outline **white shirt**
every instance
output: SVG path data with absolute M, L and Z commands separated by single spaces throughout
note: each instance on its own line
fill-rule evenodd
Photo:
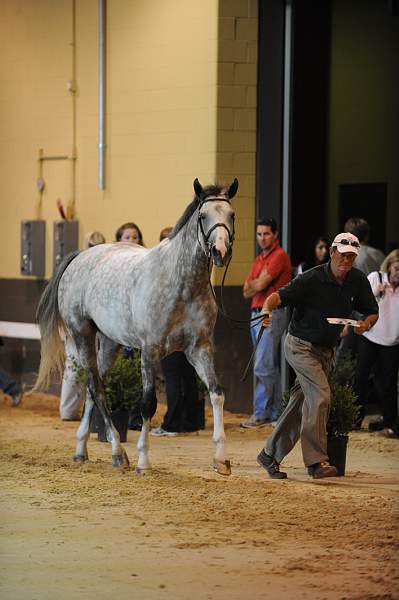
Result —
M 378 301 L 379 311 L 379 317 L 377 323 L 367 332 L 363 334 L 370 341 L 383 346 L 391 346 L 399 344 L 399 287 L 394 288 L 389 283 L 387 273 L 382 273 L 382 283 L 386 285 L 384 296 L 380 300 L 377 292 L 380 282 L 378 272 L 374 271 L 368 275 L 368 277 L 372 290 Z

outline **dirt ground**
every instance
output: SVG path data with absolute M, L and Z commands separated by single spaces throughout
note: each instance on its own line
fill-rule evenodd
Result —
M 1 481 L 0 599 L 20 600 L 68 600 L 76 596 L 87 599 L 192 600 L 337 599 L 370 600 L 399 598 L 398 536 L 399 441 L 364 432 L 354 432 L 350 438 L 346 477 L 315 481 L 309 479 L 302 464 L 299 444 L 283 463 L 290 477 L 285 481 L 270 481 L 255 460 L 270 428 L 251 431 L 239 429 L 240 415 L 226 414 L 226 430 L 233 474 L 227 479 L 212 472 L 211 417 L 204 432 L 172 438 L 151 438 L 152 474 L 141 476 L 134 475 L 138 432 L 129 432 L 126 448 L 131 462 L 130 470 L 120 471 L 111 467 L 110 445 L 98 442 L 93 433 L 89 445 L 89 463 L 77 466 L 72 461 L 77 423 L 60 422 L 57 397 L 38 394 L 24 399 L 21 406 L 12 409 L 6 396 L 0 397 Z M 160 413 L 156 413 L 155 424 L 160 423 Z

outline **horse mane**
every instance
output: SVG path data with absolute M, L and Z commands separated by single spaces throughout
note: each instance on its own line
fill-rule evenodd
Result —
M 194 196 L 193 200 L 191 202 L 186 208 L 182 215 L 177 222 L 168 237 L 170 239 L 174 238 L 179 232 L 188 222 L 195 211 L 198 207 L 199 203 L 205 199 L 210 196 L 218 196 L 222 194 L 225 190 L 225 188 L 219 184 L 215 184 L 204 187 L 200 199 L 198 196 Z

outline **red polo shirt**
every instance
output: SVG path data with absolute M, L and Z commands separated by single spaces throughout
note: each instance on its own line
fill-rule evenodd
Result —
M 292 267 L 290 257 L 281 247 L 278 240 L 276 240 L 270 251 L 266 256 L 261 252 L 254 261 L 250 272 L 245 282 L 258 278 L 263 270 L 267 269 L 268 273 L 273 279 L 269 285 L 263 290 L 257 293 L 252 298 L 251 305 L 251 309 L 262 308 L 263 304 L 267 297 L 291 281 L 292 275 Z

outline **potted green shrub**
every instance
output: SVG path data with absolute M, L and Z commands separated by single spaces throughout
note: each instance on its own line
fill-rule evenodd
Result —
M 127 353 L 122 349 L 118 354 L 112 367 L 108 372 L 104 380 L 104 384 L 107 406 L 111 414 L 112 421 L 120 436 L 121 442 L 126 442 L 127 438 L 129 415 L 130 412 L 142 398 L 141 356 L 139 351 L 135 351 Z M 104 423 L 102 417 L 97 424 L 98 428 L 98 439 L 101 441 L 107 441 Z
M 132 352 L 127 353 L 122 349 L 117 355 L 113 365 L 104 378 L 104 386 L 107 406 L 111 414 L 112 421 L 120 436 L 121 442 L 126 442 L 127 436 L 129 413 L 142 398 L 141 358 L 139 351 L 135 350 Z M 107 442 L 105 429 L 105 425 L 100 412 L 95 405 L 93 413 L 91 432 L 97 432 L 99 441 Z M 77 381 L 86 387 L 87 383 L 87 375 L 85 370 L 75 363 L 75 368 L 77 375 Z
M 330 377 L 331 403 L 329 418 L 327 424 L 327 452 L 329 457 L 330 463 L 337 467 L 338 475 L 345 475 L 346 455 L 349 433 L 353 428 L 358 418 L 360 409 L 357 403 L 357 398 L 352 386 L 354 369 L 354 362 L 349 356 L 340 366 L 333 371 Z

